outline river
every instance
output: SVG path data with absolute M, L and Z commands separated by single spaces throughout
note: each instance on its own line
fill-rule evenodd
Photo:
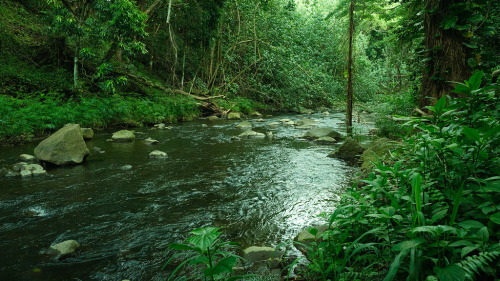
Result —
M 263 132 L 272 130 L 275 139 L 230 140 L 242 130 L 234 127 L 239 121 L 216 121 L 200 120 L 175 124 L 169 130 L 153 130 L 149 128 L 135 128 L 137 140 L 130 143 L 113 143 L 104 141 L 119 129 L 98 131 L 94 139 L 88 143 L 92 153 L 82 165 L 53 168 L 48 168 L 48 176 L 28 179 L 14 178 L 0 178 L 0 280 L 166 280 L 169 272 L 160 270 L 166 260 L 175 253 L 167 248 L 170 243 L 184 241 L 192 229 L 207 226 L 223 227 L 225 239 L 238 242 L 243 248 L 250 245 L 275 246 L 281 242 L 291 240 L 304 228 L 321 222 L 320 213 L 333 211 L 340 195 L 352 178 L 353 168 L 342 161 L 325 156 L 338 146 L 321 145 L 298 138 L 306 132 L 283 124 L 271 130 L 266 124 L 288 118 L 296 121 L 301 118 L 292 114 L 265 118 L 265 123 L 249 119 L 257 131 Z M 78 240 L 82 247 L 76 256 L 59 262 L 43 254 L 48 246 L 70 239 Z M 0 168 L 14 164 L 21 153 L 32 154 L 37 142 L 18 146 L 0 146 Z M 330 115 L 313 114 L 320 127 L 334 127 L 343 133 L 343 112 Z M 168 159 L 149 159 L 148 155 L 153 149 L 168 152 Z M 149 137 L 158 140 L 158 145 L 148 145 L 140 140 Z M 360 124 L 356 131 L 362 132 L 368 129 Z M 92 147 L 97 147 L 106 153 L 97 153 Z

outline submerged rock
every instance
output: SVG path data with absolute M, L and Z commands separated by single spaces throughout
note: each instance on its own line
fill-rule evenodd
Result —
M 208 119 L 209 121 L 213 121 L 221 119 L 217 116 L 209 116 Z
M 80 244 L 75 240 L 68 240 L 55 245 L 54 245 L 50 247 L 49 253 L 58 257 L 59 258 L 64 258 L 73 254 L 80 246 Z
M 35 156 L 38 160 L 58 165 L 77 164 L 82 163 L 86 156 L 90 154 L 82 135 L 80 126 L 77 124 L 68 124 L 44 140 L 35 148 L 34 152 Z
M 298 126 L 308 126 L 310 127 L 317 126 L 317 125 L 316 121 L 308 118 L 304 118 L 302 119 L 297 121 L 296 124 Z
M 228 112 L 227 119 L 232 120 L 237 119 L 241 119 L 241 114 L 238 112 L 230 112 L 229 114 Z
M 252 124 L 251 123 L 247 121 L 244 121 L 242 122 L 237 125 L 236 124 L 236 128 L 252 128 Z
M 131 165 L 123 165 L 120 169 L 125 171 L 128 170 L 132 169 L 134 167 Z
M 364 152 L 365 148 L 361 146 L 358 142 L 351 138 L 347 138 L 342 145 L 334 152 L 329 154 L 328 157 L 337 158 L 345 160 L 353 160 L 359 158 L 362 153 Z
M 321 127 L 323 128 L 314 128 L 310 130 L 304 134 L 303 138 L 308 139 L 315 139 L 323 137 L 331 137 L 339 140 L 343 138 L 343 136 L 338 132 L 331 128 L 325 127 Z
M 94 138 L 94 131 L 90 128 L 81 128 L 81 132 L 83 137 L 85 140 L 89 140 Z
M 157 150 L 152 151 L 149 155 L 149 158 L 153 158 L 158 159 L 165 158 L 169 157 L 167 155 L 167 153 Z
M 144 140 L 144 143 L 152 145 L 153 144 L 157 144 L 160 142 L 157 140 L 153 139 L 149 137 L 148 138 Z
M 111 138 L 113 141 L 120 142 L 129 142 L 134 140 L 135 138 L 135 136 L 133 132 L 128 130 L 121 130 L 119 131 L 114 133 Z
M 320 144 L 333 144 L 337 142 L 337 140 L 333 138 L 329 137 L 323 137 L 319 138 L 315 140 L 314 141 Z
M 260 138 L 265 138 L 265 134 L 253 131 L 254 130 L 248 130 L 238 135 L 238 137 L 243 139 Z

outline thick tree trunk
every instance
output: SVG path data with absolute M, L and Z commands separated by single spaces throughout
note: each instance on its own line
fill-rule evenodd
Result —
M 353 87 L 352 82 L 353 78 L 352 71 L 352 63 L 353 45 L 354 23 L 354 10 L 355 0 L 351 0 L 349 12 L 349 41 L 348 60 L 347 73 L 348 71 L 347 91 L 347 95 L 346 102 L 347 100 L 346 119 L 346 127 L 348 135 L 352 135 L 352 122 L 353 100 Z
M 427 62 L 425 66 L 420 92 L 419 101 L 419 106 L 423 107 L 427 105 L 433 104 L 441 97 L 449 94 L 454 95 L 450 92 L 454 87 L 452 81 L 462 82 L 470 77 L 470 70 L 467 63 L 468 53 L 466 47 L 462 44 L 465 39 L 459 31 L 452 28 L 445 30 L 440 27 L 444 18 L 448 15 L 453 0 L 426 0 L 426 11 L 436 10 L 431 13 L 427 13 L 424 20 L 425 42 L 425 47 L 427 51 Z

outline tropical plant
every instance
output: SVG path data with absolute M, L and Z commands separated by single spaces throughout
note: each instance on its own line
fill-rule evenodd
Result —
M 220 236 L 222 233 L 218 227 L 207 227 L 197 229 L 191 231 L 192 236 L 188 238 L 186 243 L 175 243 L 170 245 L 170 248 L 187 252 L 192 253 L 191 257 L 187 258 L 180 264 L 176 267 L 169 278 L 170 280 L 184 268 L 186 268 L 188 265 L 195 266 L 201 265 L 200 272 L 193 272 L 189 279 L 204 280 L 238 280 L 244 276 L 228 276 L 233 272 L 233 268 L 242 258 L 228 251 L 235 248 L 235 243 L 225 241 L 221 241 Z M 185 253 L 180 253 L 171 257 L 165 264 L 164 269 L 172 260 Z

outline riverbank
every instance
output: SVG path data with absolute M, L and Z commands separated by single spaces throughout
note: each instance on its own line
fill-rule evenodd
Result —
M 33 98 L 17 98 L 7 95 L 0 95 L 0 143 L 6 144 L 21 143 L 40 137 L 46 136 L 68 123 L 77 123 L 85 127 L 91 127 L 95 129 L 101 129 L 112 126 L 137 127 L 159 123 L 176 123 L 180 121 L 188 121 L 200 116 L 204 113 L 196 100 L 188 97 L 157 95 L 143 97 L 130 95 L 126 96 L 115 95 L 109 96 L 78 96 L 67 99 L 57 96 L 41 96 Z M 238 98 L 233 100 L 222 100 L 218 103 L 229 109 L 249 113 L 257 108 L 261 108 L 265 106 L 243 98 Z

